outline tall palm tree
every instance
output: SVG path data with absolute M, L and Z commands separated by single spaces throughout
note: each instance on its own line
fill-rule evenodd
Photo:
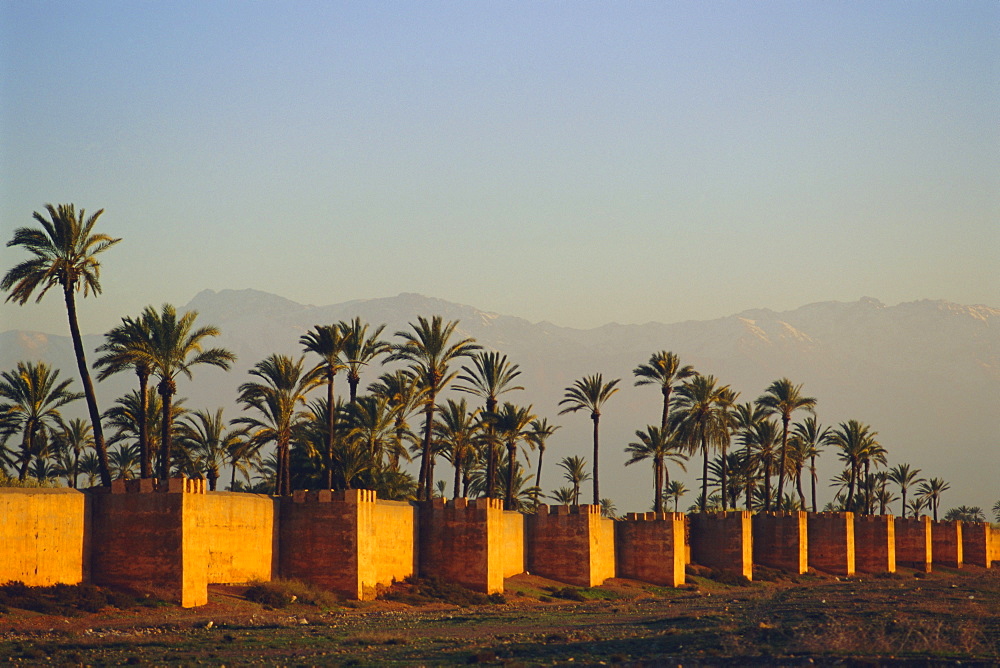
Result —
M 178 441 L 192 454 L 197 469 L 203 473 L 207 479 L 210 491 L 216 491 L 221 469 L 231 457 L 231 453 L 245 440 L 242 430 L 227 430 L 227 424 L 223 418 L 223 408 L 219 407 L 213 414 L 206 410 L 197 410 L 185 416 L 180 425 Z
M 908 490 L 924 480 L 918 477 L 921 471 L 920 469 L 912 469 L 908 463 L 902 463 L 891 468 L 888 473 L 888 480 L 899 486 L 901 495 L 901 516 L 905 519 L 906 513 L 907 503 L 906 499 Z
M 152 369 L 151 347 L 147 322 L 142 318 L 135 319 L 128 317 L 122 319 L 122 323 L 105 334 L 105 343 L 96 350 L 103 354 L 94 362 L 94 369 L 100 369 L 97 377 L 100 382 L 119 372 L 132 369 L 138 378 L 140 406 L 136 413 L 138 420 L 138 444 L 140 456 L 140 478 L 149 478 L 153 475 L 152 471 L 149 442 L 149 431 L 147 422 L 148 382 Z
M 587 466 L 585 458 L 577 456 L 564 457 L 557 465 L 564 470 L 564 477 L 572 486 L 572 505 L 579 505 L 580 490 L 581 484 L 591 477 L 586 470 Z
M 113 472 L 116 478 L 129 479 L 133 479 L 139 467 L 139 454 L 138 447 L 134 444 L 119 443 L 116 447 L 112 448 L 109 452 L 109 456 Z
M 678 389 L 677 424 L 691 451 L 701 450 L 703 457 L 702 492 L 700 504 L 701 512 L 707 512 L 708 504 L 708 468 L 710 448 L 724 438 L 728 439 L 729 421 L 720 407 L 727 403 L 732 395 L 728 385 L 719 387 L 714 376 L 698 374 L 684 382 Z
M 80 470 L 80 459 L 88 448 L 93 448 L 92 426 L 84 420 L 79 418 L 74 418 L 61 423 L 60 427 L 53 435 L 53 440 L 56 450 L 63 461 L 62 465 L 69 487 L 77 489 Z
M 940 478 L 931 478 L 919 484 L 918 491 L 919 495 L 929 506 L 932 509 L 934 521 L 938 521 L 938 512 L 941 496 L 943 492 L 949 490 L 951 485 Z
M 22 434 L 21 459 L 18 475 L 20 481 L 25 479 L 32 459 L 38 452 L 43 429 L 57 429 L 61 419 L 59 409 L 72 401 L 80 399 L 83 395 L 69 390 L 72 379 L 58 381 L 59 370 L 53 369 L 43 362 L 18 362 L 16 370 L 0 373 L 0 399 L 5 400 L 0 406 L 0 413 L 8 415 L 6 429 Z
M 390 352 L 391 346 L 379 338 L 386 325 L 381 325 L 375 328 L 372 334 L 368 335 L 368 325 L 356 317 L 348 322 L 340 322 L 338 325 L 346 343 L 343 350 L 343 356 L 347 366 L 347 378 L 349 386 L 351 404 L 356 401 L 361 369 L 372 362 L 380 356 Z
M 416 324 L 410 323 L 410 331 L 398 331 L 395 335 L 403 341 L 393 346 L 393 351 L 384 362 L 401 361 L 408 363 L 410 370 L 426 393 L 424 399 L 425 422 L 418 487 L 418 499 L 430 501 L 433 483 L 431 478 L 432 434 L 437 397 L 458 373 L 449 371 L 449 364 L 463 357 L 469 357 L 481 348 L 472 338 L 464 338 L 452 343 L 452 336 L 457 326 L 457 321 L 444 322 L 440 316 L 433 316 L 431 320 L 419 316 Z
M 326 405 L 326 428 L 324 432 L 326 483 L 326 489 L 333 488 L 333 459 L 334 447 L 333 443 L 336 431 L 336 418 L 334 384 L 336 374 L 347 367 L 341 358 L 348 346 L 352 333 L 339 326 L 334 325 L 324 326 L 318 325 L 300 338 L 300 343 L 306 351 L 319 355 L 322 360 L 310 374 L 321 374 L 324 380 L 327 392 Z
M 498 436 L 503 442 L 507 450 L 507 472 L 505 506 L 508 510 L 514 510 L 515 474 L 518 468 L 517 457 L 517 447 L 519 442 L 527 438 L 529 424 L 537 417 L 531 413 L 532 406 L 522 407 L 516 406 L 510 402 L 505 402 L 501 409 L 489 417 L 491 422 L 495 428 Z
M 88 217 L 83 209 L 77 214 L 73 204 L 46 205 L 49 220 L 36 211 L 33 216 L 42 229 L 25 227 L 16 229 L 7 247 L 18 246 L 25 248 L 33 257 L 11 268 L 0 281 L 0 290 L 11 292 L 5 301 L 13 301 L 23 306 L 38 288 L 37 303 L 48 290 L 57 285 L 62 288 L 76 360 L 88 406 L 100 468 L 102 486 L 110 487 L 112 480 L 94 387 L 89 372 L 78 322 L 75 295 L 81 289 L 85 298 L 91 292 L 101 294 L 99 254 L 121 241 L 104 234 L 94 234 L 93 229 L 103 209 Z
M 841 424 L 832 432 L 831 443 L 842 450 L 838 455 L 848 466 L 849 478 L 846 502 L 847 510 L 858 511 L 858 500 L 855 496 L 855 490 L 861 476 L 861 470 L 873 449 L 879 444 L 875 439 L 877 432 L 872 431 L 869 425 L 860 422 L 855 419 Z
M 465 480 L 467 484 L 470 465 L 475 459 L 477 442 L 479 433 L 477 420 L 479 409 L 470 410 L 465 399 L 457 401 L 450 399 L 442 406 L 435 425 L 435 432 L 439 441 L 444 443 L 446 455 L 455 469 L 453 493 L 454 498 L 465 496 L 460 485 Z
M 552 436 L 555 431 L 562 427 L 558 425 L 550 425 L 545 417 L 531 421 L 530 428 L 527 438 L 539 450 L 538 466 L 536 477 L 535 487 L 541 490 L 541 476 L 543 460 L 547 439 Z
M 471 356 L 472 366 L 463 365 L 455 387 L 456 391 L 466 392 L 482 398 L 484 402 L 483 413 L 488 418 L 496 413 L 499 397 L 508 392 L 525 389 L 512 384 L 521 373 L 519 365 L 510 363 L 505 355 L 496 352 L 480 351 Z M 497 462 L 496 456 L 495 429 L 491 420 L 487 419 L 485 436 L 487 453 L 486 493 L 489 498 L 495 497 Z
M 599 482 L 599 426 L 601 414 L 601 409 L 608 399 L 618 391 L 617 386 L 621 379 L 615 379 L 605 383 L 601 373 L 575 380 L 573 384 L 566 388 L 564 397 L 558 404 L 567 406 L 558 413 L 561 415 L 582 410 L 588 410 L 593 423 L 593 505 L 600 505 Z
M 275 443 L 276 449 L 275 493 L 279 496 L 291 495 L 291 476 L 289 450 L 294 431 L 300 428 L 311 418 L 311 414 L 301 409 L 306 403 L 306 394 L 320 382 L 315 374 L 305 371 L 303 358 L 294 359 L 286 355 L 273 354 L 254 365 L 248 373 L 258 379 L 241 384 L 238 400 L 247 409 L 254 409 L 261 417 L 245 416 L 235 419 L 233 423 L 245 426 L 255 444 Z
M 176 378 L 181 374 L 192 378 L 191 368 L 197 365 L 208 365 L 228 370 L 236 358 L 233 353 L 223 348 L 203 348 L 204 339 L 220 335 L 219 329 L 213 326 L 194 328 L 197 311 L 189 311 L 178 317 L 176 310 L 171 304 L 164 304 L 159 312 L 152 306 L 147 306 L 141 317 L 149 332 L 149 358 L 153 372 L 159 379 L 157 389 L 162 401 L 160 431 L 159 476 L 162 481 L 168 479 L 172 440 L 172 415 L 171 404 L 176 391 Z
M 369 386 L 369 390 L 373 395 L 385 397 L 393 411 L 394 419 L 395 440 L 390 456 L 390 471 L 399 472 L 399 458 L 405 457 L 409 460 L 403 441 L 414 437 L 407 423 L 413 412 L 423 404 L 425 392 L 419 385 L 415 376 L 406 369 L 398 369 L 393 372 L 382 374 L 378 380 Z
M 681 444 L 670 435 L 656 426 L 648 425 L 645 431 L 636 429 L 635 435 L 639 440 L 628 444 L 625 451 L 631 455 L 630 459 L 626 462 L 626 466 L 651 458 L 653 466 L 654 488 L 654 512 L 663 512 L 663 489 L 665 464 L 668 459 L 679 465 L 685 471 L 684 462 L 687 458 L 681 451 Z
M 676 480 L 672 480 L 667 486 L 665 492 L 665 496 L 672 498 L 674 501 L 674 513 L 678 512 L 679 503 L 679 499 L 688 491 L 683 482 Z
M 397 460 L 401 453 L 396 452 L 395 427 L 397 409 L 388 397 L 377 395 L 360 396 L 343 408 L 347 427 L 344 442 L 358 444 L 363 454 L 370 462 L 368 479 L 357 482 L 373 485 L 365 488 L 374 489 L 374 477 L 386 467 L 386 458 Z M 349 488 L 354 481 L 349 478 L 346 482 Z
M 792 413 L 797 410 L 803 409 L 812 413 L 817 402 L 815 398 L 802 396 L 801 392 L 802 384 L 795 385 L 786 377 L 772 382 L 763 395 L 757 399 L 757 403 L 762 406 L 773 414 L 780 415 L 782 424 L 782 438 L 779 456 L 778 472 L 777 495 L 780 500 L 783 496 L 783 488 L 786 466 L 787 446 L 790 422 Z
M 656 385 L 660 388 L 663 398 L 663 404 L 660 427 L 661 431 L 667 431 L 669 424 L 670 404 L 671 394 L 676 384 L 696 374 L 693 367 L 689 365 L 681 366 L 678 356 L 674 352 L 661 351 L 651 355 L 649 362 L 636 367 L 633 372 L 637 379 L 634 385 Z
M 808 416 L 802 422 L 796 423 L 793 429 L 793 433 L 800 441 L 804 450 L 804 454 L 809 458 L 810 462 L 811 494 L 812 512 L 817 512 L 817 496 L 816 491 L 818 480 L 816 464 L 816 459 L 822 452 L 823 447 L 830 444 L 832 435 L 831 429 L 818 423 L 815 416 Z

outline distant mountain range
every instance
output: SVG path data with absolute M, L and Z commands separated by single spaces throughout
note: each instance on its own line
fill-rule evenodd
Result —
M 581 375 L 602 372 L 606 378 L 622 378 L 621 391 L 608 402 L 602 418 L 602 490 L 613 498 L 621 511 L 643 510 L 650 504 L 651 472 L 641 465 L 624 468 L 624 446 L 633 439 L 634 431 L 658 420 L 659 392 L 649 387 L 633 388 L 631 370 L 658 350 L 672 350 L 686 363 L 741 392 L 740 401 L 755 400 L 772 380 L 787 376 L 819 400 L 816 412 L 821 423 L 831 425 L 854 418 L 871 424 L 889 453 L 890 466 L 903 461 L 952 483 L 942 505 L 978 505 L 988 511 L 1000 493 L 1000 309 L 927 300 L 887 306 L 870 297 L 848 303 L 822 301 L 790 311 L 751 310 L 716 320 L 605 326 L 584 330 L 528 321 L 415 294 L 321 306 L 303 305 L 276 295 L 253 290 L 202 291 L 185 308 L 199 311 L 198 323 L 218 325 L 223 334 L 214 342 L 237 353 L 239 360 L 233 372 L 196 368 L 193 382 L 181 378 L 178 389 L 189 407 L 226 406 L 228 415 L 236 416 L 235 391 L 253 364 L 272 352 L 300 354 L 299 337 L 312 326 L 357 317 L 375 325 L 384 323 L 386 339 L 422 314 L 460 321 L 459 333 L 506 354 L 522 367 L 525 391 L 506 396 L 516 402 L 533 404 L 535 412 L 564 427 L 550 440 L 542 485 L 547 491 L 562 485 L 555 464 L 563 455 L 578 454 L 589 457 L 590 420 L 581 414 L 556 417 L 564 388 Z M 0 368 L 10 369 L 21 359 L 44 359 L 62 369 L 65 376 L 76 376 L 70 338 L 23 331 L 0 333 Z M 134 378 L 126 374 L 98 386 L 102 409 L 134 385 Z M 821 474 L 828 478 L 841 468 L 833 451 L 823 455 Z M 85 336 L 85 346 L 91 351 L 102 343 L 102 335 Z M 684 478 L 689 488 L 696 489 L 696 466 Z M 374 368 L 362 377 L 363 384 L 373 381 L 382 369 Z M 819 497 L 827 501 L 834 493 L 824 482 Z

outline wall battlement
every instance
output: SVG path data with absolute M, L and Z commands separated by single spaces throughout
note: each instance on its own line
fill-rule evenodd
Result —
M 382 500 L 372 490 L 301 490 L 287 497 L 207 491 L 205 481 L 180 478 L 162 484 L 155 480 L 118 481 L 112 489 L 0 489 L 0 582 L 18 580 L 30 585 L 89 582 L 152 592 L 189 607 L 207 603 L 208 583 L 237 583 L 281 577 L 298 578 L 353 599 L 373 599 L 379 588 L 417 573 L 449 579 L 484 592 L 503 592 L 504 579 L 527 570 L 575 586 L 593 586 L 617 576 L 670 586 L 682 584 L 689 550 L 697 563 L 752 578 L 752 563 L 801 572 L 803 558 L 809 566 L 831 573 L 892 572 L 896 562 L 927 571 L 935 564 L 961 565 L 965 551 L 971 563 L 986 565 L 1000 557 L 1000 540 L 989 524 L 835 513 L 772 512 L 751 516 L 746 510 L 687 515 L 679 513 L 630 513 L 619 522 L 602 517 L 599 506 L 540 506 L 536 515 L 505 511 L 500 499 L 439 499 L 418 505 Z

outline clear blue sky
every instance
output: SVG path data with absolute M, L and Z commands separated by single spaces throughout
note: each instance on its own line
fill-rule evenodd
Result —
M 101 229 L 125 240 L 104 257 L 104 295 L 80 304 L 84 332 L 101 332 L 150 303 L 185 303 L 202 288 L 257 288 L 315 305 L 415 291 L 489 310 L 573 326 L 712 318 L 757 306 L 784 310 L 815 301 L 875 297 L 890 303 L 930 297 L 1000 306 L 1000 10 L 998 2 L 356 2 L 0 2 L 0 230 L 4 241 L 48 201 L 106 210 Z M 63 306 L 54 294 L 41 306 L 0 306 L 0 330 L 22 328 L 65 333 Z M 0 263 L 4 271 L 24 255 L 3 248 Z

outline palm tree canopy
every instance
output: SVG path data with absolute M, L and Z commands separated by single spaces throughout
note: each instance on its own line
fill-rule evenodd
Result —
M 350 333 L 346 333 L 341 327 L 333 325 L 317 325 L 298 340 L 305 351 L 317 354 L 322 360 L 317 368 L 322 368 L 326 374 L 333 375 L 347 367 L 341 358 L 348 344 Z
M 794 385 L 787 377 L 772 382 L 763 395 L 757 399 L 757 403 L 773 413 L 781 415 L 782 419 L 787 421 L 794 410 L 805 409 L 812 412 L 817 402 L 815 398 L 801 396 L 802 384 Z
M 657 385 L 666 391 L 677 382 L 692 376 L 696 373 L 693 367 L 689 365 L 681 366 L 678 356 L 674 352 L 660 351 L 653 354 L 647 363 L 638 366 L 632 371 L 636 378 L 635 385 Z
M 558 404 L 567 406 L 558 413 L 561 415 L 582 410 L 589 410 L 592 418 L 597 419 L 601 416 L 600 409 L 607 400 L 619 390 L 617 386 L 621 379 L 615 379 L 604 383 L 602 374 L 598 373 L 575 381 L 571 386 L 566 388 L 564 398 Z
M 392 347 L 392 352 L 384 362 L 402 361 L 409 363 L 412 371 L 424 388 L 435 394 L 457 374 L 448 372 L 448 364 L 458 358 L 470 356 L 481 348 L 472 338 L 464 338 L 452 343 L 451 338 L 459 321 L 451 321 L 444 323 L 441 316 L 433 316 L 431 320 L 419 316 L 417 324 L 410 323 L 411 331 L 397 331 L 394 335 L 404 340 Z
M 220 335 L 219 329 L 213 326 L 206 326 L 195 329 L 194 322 L 197 316 L 197 311 L 189 311 L 178 317 L 175 307 L 169 304 L 164 304 L 159 312 L 151 306 L 146 307 L 141 316 L 144 326 L 148 328 L 149 334 L 148 354 L 154 373 L 164 381 L 172 381 L 181 373 L 191 379 L 191 366 L 206 364 L 228 370 L 236 358 L 233 353 L 223 348 L 203 349 L 203 339 Z
M 56 425 L 60 417 L 59 408 L 83 397 L 82 393 L 73 392 L 68 389 L 73 379 L 58 381 L 59 369 L 53 369 L 43 362 L 18 362 L 16 370 L 0 373 L 0 399 L 7 400 L 0 405 L 0 412 L 6 415 L 5 426 L 13 431 L 22 430 L 35 430 L 44 425 Z
M 122 319 L 122 323 L 105 334 L 105 343 L 96 349 L 98 353 L 104 353 L 94 363 L 94 369 L 101 369 L 97 377 L 101 382 L 114 374 L 133 368 L 138 373 L 150 373 L 153 361 L 151 355 L 150 333 L 146 325 L 148 321 L 141 318 L 137 319 L 127 317 Z
M 351 375 L 358 378 L 362 367 L 368 364 L 380 355 L 387 354 L 391 349 L 390 345 L 379 338 L 386 325 L 380 325 L 376 327 L 372 334 L 368 335 L 368 324 L 362 322 L 360 318 L 356 317 L 348 322 L 339 322 L 338 326 L 345 341 L 343 353 Z
M 94 225 L 104 210 L 100 209 L 88 218 L 82 208 L 77 216 L 74 205 L 61 204 L 57 206 L 46 204 L 49 220 L 36 211 L 33 216 L 43 229 L 23 227 L 15 230 L 13 238 L 7 243 L 7 247 L 20 246 L 29 251 L 33 256 L 10 269 L 0 282 L 0 289 L 11 292 L 6 299 L 23 305 L 39 289 L 35 302 L 40 301 L 47 291 L 55 285 L 60 285 L 67 291 L 83 290 L 85 297 L 91 292 L 100 294 L 100 264 L 95 256 L 122 240 L 103 234 L 93 234 Z
M 471 393 L 484 399 L 489 403 L 494 402 L 501 395 L 510 391 L 523 390 L 523 386 L 514 386 L 513 382 L 521 373 L 519 365 L 509 363 L 507 356 L 496 352 L 480 351 L 472 356 L 472 366 L 463 366 L 454 389 L 463 392 Z

